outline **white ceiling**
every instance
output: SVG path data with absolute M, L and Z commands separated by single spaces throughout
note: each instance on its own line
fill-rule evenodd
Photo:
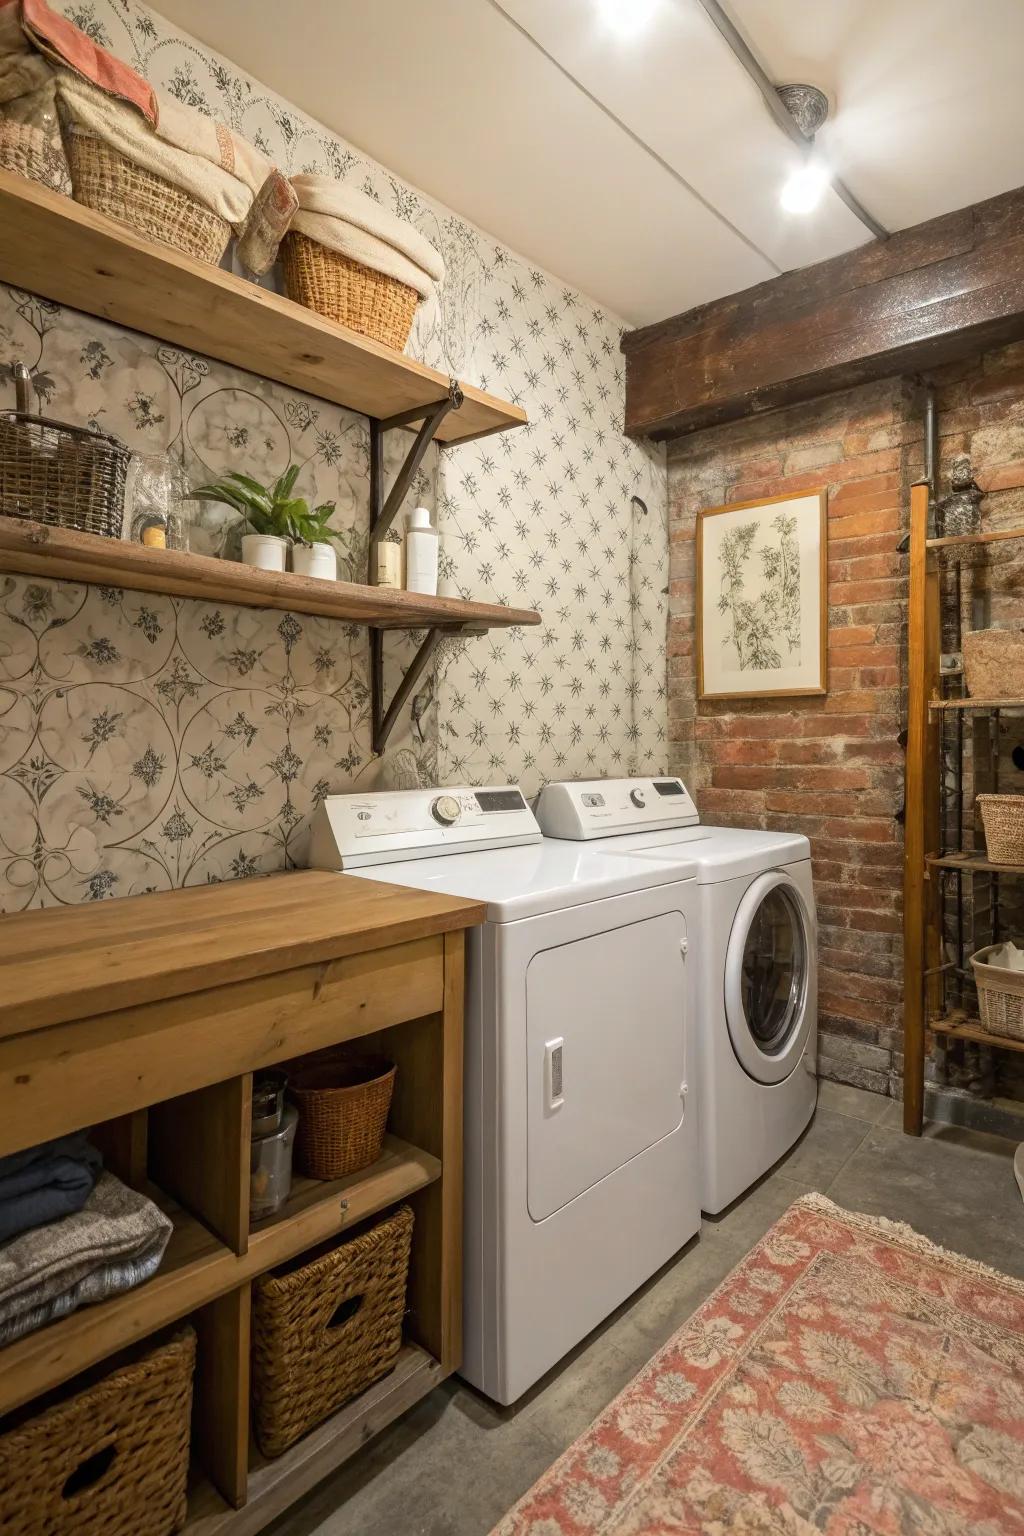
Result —
M 777 194 L 797 154 L 697 0 L 617 0 L 647 13 L 647 23 L 628 36 L 608 23 L 605 0 L 305 0 L 282 7 L 278 0 L 155 0 L 168 17 L 407 180 L 635 325 L 646 323 L 853 247 L 871 237 L 833 192 L 809 217 L 783 214 Z M 1024 0 L 773 0 L 724 0 L 727 9 L 775 81 L 807 80 L 828 92 L 834 108 L 818 143 L 859 200 L 889 229 L 903 227 L 1024 183 L 1024 97 L 1018 78 L 1024 51 Z

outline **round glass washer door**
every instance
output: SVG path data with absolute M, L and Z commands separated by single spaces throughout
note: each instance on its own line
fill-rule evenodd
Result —
M 796 884 L 782 871 L 760 875 L 747 890 L 736 912 L 726 957 L 725 976 L 726 1020 L 732 1046 L 741 1065 L 754 1080 L 770 1085 L 784 1080 L 797 1065 L 812 1025 L 807 1004 L 813 940 L 812 927 L 805 902 Z

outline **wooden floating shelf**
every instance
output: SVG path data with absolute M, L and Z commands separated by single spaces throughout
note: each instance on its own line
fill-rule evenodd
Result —
M 329 1183 L 297 1178 L 290 1202 L 273 1218 L 252 1230 L 246 1254 L 235 1254 L 198 1220 L 152 1188 L 148 1191 L 173 1219 L 174 1229 L 161 1267 L 151 1279 L 131 1291 L 79 1311 L 0 1349 L 0 1414 L 10 1411 L 130 1344 L 185 1316 L 282 1262 L 422 1189 L 441 1177 L 441 1163 L 436 1157 L 388 1134 L 379 1160 L 365 1170 Z
M 932 867 L 964 873 L 985 873 L 1019 875 L 1024 875 L 1024 865 L 996 863 L 989 860 L 983 853 L 960 853 L 958 854 L 936 855 L 927 856 L 926 863 Z
M 1024 699 L 981 700 L 970 697 L 949 699 L 930 699 L 929 709 L 939 711 L 990 711 L 1015 708 L 1024 708 Z
M 1017 1051 L 1024 1051 L 1024 1039 L 994 1034 L 984 1029 L 979 1022 L 969 1019 L 966 1015 L 953 1014 L 929 1020 L 929 1027 L 936 1033 L 951 1039 L 959 1039 L 988 1045 L 995 1048 Z
M 206 1480 L 199 1481 L 190 1494 L 188 1519 L 184 1529 L 186 1536 L 254 1536 L 394 1419 L 427 1396 L 446 1376 L 438 1362 L 418 1345 L 405 1344 L 394 1369 L 279 1457 L 267 1460 L 254 1451 L 250 1456 L 247 1502 L 241 1509 L 232 1509 Z
M 330 401 L 367 416 L 383 420 L 435 404 L 449 393 L 449 377 L 322 317 L 288 299 L 163 244 L 148 241 L 133 230 L 36 183 L 0 169 L 0 279 L 15 286 Z M 528 420 L 522 408 L 463 384 L 464 404 L 444 419 L 436 437 L 444 444 L 463 442 L 522 425 Z
M 927 549 L 936 549 L 957 548 L 978 545 L 983 545 L 1015 539 L 1024 539 L 1024 527 L 1013 528 L 970 534 L 926 539 Z
M 534 611 L 444 597 L 432 597 L 380 587 L 263 571 L 237 562 L 177 551 L 149 549 L 134 543 L 0 515 L 0 570 L 15 573 L 181 597 L 212 603 L 218 602 L 321 616 L 387 630 L 433 628 L 458 631 L 468 627 L 481 630 L 539 624 L 542 616 Z

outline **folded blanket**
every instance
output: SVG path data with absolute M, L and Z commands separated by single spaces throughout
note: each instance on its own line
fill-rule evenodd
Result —
M 300 206 L 292 221 L 292 228 L 346 256 L 414 288 L 423 298 L 430 297 L 444 276 L 444 264 L 438 252 L 414 226 L 395 215 L 367 195 L 343 183 L 319 176 L 299 175 L 291 179 Z
M 54 1222 L 81 1209 L 92 1191 L 102 1164 L 100 1153 L 88 1142 L 84 1133 L 56 1139 L 0 1159 L 0 1243 L 35 1227 Z
M 0 0 L 0 7 L 17 14 L 19 25 L 30 42 L 54 64 L 67 67 L 113 96 L 131 104 L 151 123 L 155 123 L 157 115 L 155 93 L 147 81 L 96 43 L 74 24 L 56 13 L 42 0 Z
M 169 1218 L 148 1198 L 125 1186 L 110 1173 L 103 1174 L 81 1210 L 55 1223 L 23 1234 L 0 1247 L 0 1343 L 6 1343 L 49 1321 L 69 1314 L 82 1304 L 100 1301 L 140 1283 L 156 1272 L 173 1228 Z
M 0 105 L 34 91 L 52 79 L 53 69 L 32 46 L 22 30 L 19 5 L 13 0 L 0 0 Z

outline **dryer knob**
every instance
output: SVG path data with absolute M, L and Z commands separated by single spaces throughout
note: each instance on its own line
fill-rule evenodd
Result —
M 633 805 L 638 808 L 643 808 L 645 804 L 645 800 L 643 792 L 639 789 L 633 789 L 630 793 L 630 799 Z
M 436 821 L 444 826 L 454 825 L 460 818 L 460 807 L 457 799 L 449 795 L 443 795 L 435 799 L 431 806 L 431 813 Z

